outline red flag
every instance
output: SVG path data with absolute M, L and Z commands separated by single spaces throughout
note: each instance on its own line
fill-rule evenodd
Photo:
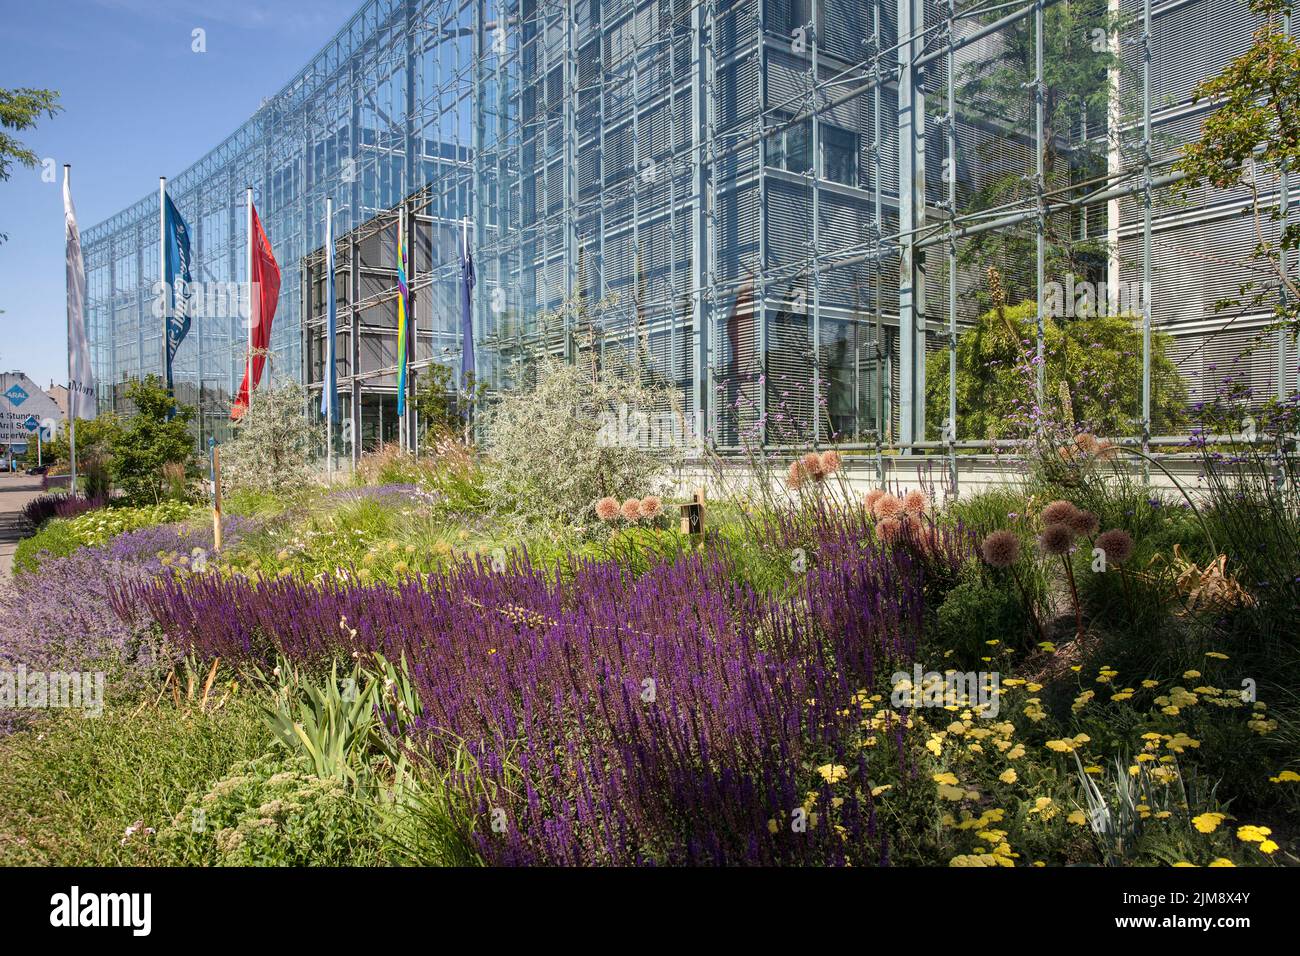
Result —
M 281 276 L 270 242 L 262 228 L 259 218 L 254 207 L 251 212 L 253 243 L 252 268 L 251 276 L 252 292 L 250 304 L 251 342 L 253 353 L 251 368 L 247 368 L 230 416 L 235 421 L 243 416 L 250 400 L 249 372 L 252 372 L 252 389 L 255 390 L 261 379 L 266 359 L 265 351 L 269 349 L 272 322 L 277 306 Z

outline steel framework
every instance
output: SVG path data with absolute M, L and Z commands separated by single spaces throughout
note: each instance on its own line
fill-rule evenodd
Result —
M 404 228 L 412 249 L 417 368 L 459 357 L 456 245 L 462 220 L 470 220 L 479 279 L 475 323 L 481 376 L 498 392 L 525 384 L 542 355 L 578 360 L 619 350 L 680 391 L 706 439 L 726 449 L 756 437 L 770 447 L 836 444 L 856 450 L 944 455 L 955 477 L 959 451 L 983 447 L 990 436 L 964 433 L 956 396 L 957 336 L 987 307 L 986 268 L 995 265 L 1013 301 L 1037 302 L 1038 404 L 1043 406 L 1044 286 L 1065 277 L 1141 288 L 1142 393 L 1115 398 L 1131 411 L 1133 440 L 1148 447 L 1178 415 L 1156 404 L 1150 376 L 1153 335 L 1165 333 L 1194 400 L 1234 367 L 1260 391 L 1283 394 L 1296 385 L 1296 353 L 1281 333 L 1267 337 L 1268 305 L 1224 316 L 1213 307 L 1249 277 L 1245 190 L 1180 192 L 1173 163 L 1212 104 L 1193 102 L 1193 87 L 1247 47 L 1257 21 L 1240 0 L 501 0 L 369 0 L 301 73 L 220 146 L 171 181 L 172 194 L 191 223 L 201 279 L 242 282 L 242 189 L 249 182 L 285 273 L 273 344 L 274 370 L 317 386 L 322 377 L 324 206 L 334 198 L 340 304 L 339 376 L 355 454 L 368 442 L 397 434 L 384 404 L 395 388 L 393 228 Z M 158 368 L 160 323 L 149 309 L 157 270 L 155 201 L 147 198 L 85 233 L 92 339 L 105 401 L 121 404 L 120 383 Z M 242 363 L 243 334 L 235 317 L 200 320 L 177 374 L 204 413 L 204 429 L 220 433 Z M 1295 194 L 1295 180 L 1261 170 L 1264 197 L 1285 211 Z M 948 388 L 926 387 L 927 356 L 946 351 Z M 1060 68 L 1092 54 L 1100 67 L 1089 81 Z

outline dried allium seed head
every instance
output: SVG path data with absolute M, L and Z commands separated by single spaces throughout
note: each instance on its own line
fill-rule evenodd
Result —
M 890 518 L 897 518 L 904 513 L 904 505 L 902 500 L 892 494 L 886 493 L 877 500 L 873 509 L 873 515 L 879 519 Z
M 1009 530 L 998 530 L 988 534 L 981 545 L 981 553 L 986 563 L 997 568 L 1004 568 L 1012 566 L 1019 557 L 1020 547 L 1019 537 L 1013 532 Z
M 1105 555 L 1108 562 L 1121 564 L 1129 558 L 1133 551 L 1134 543 L 1130 534 L 1122 529 L 1110 529 L 1098 535 L 1094 543 Z
M 1073 440 L 1076 447 L 1082 454 L 1090 456 L 1095 455 L 1098 450 L 1099 444 L 1097 440 L 1092 434 L 1086 432 L 1082 432 L 1075 435 Z
M 604 497 L 597 502 L 595 506 L 595 511 L 598 518 L 602 521 L 610 521 L 614 519 L 620 514 L 620 508 L 619 503 L 612 497 Z
M 902 532 L 903 528 L 902 522 L 896 517 L 884 517 L 876 524 L 876 532 L 878 537 L 882 542 L 891 543 L 898 538 Z
M 806 477 L 810 478 L 815 481 L 820 481 L 825 477 L 821 462 L 821 457 L 818 453 L 810 451 L 803 456 L 801 460 L 801 465 Z
M 832 449 L 822 453 L 820 457 L 820 467 L 822 472 L 826 475 L 832 474 L 839 470 L 842 463 L 840 455 L 838 451 Z
M 919 490 L 914 490 L 907 493 L 903 499 L 903 506 L 905 511 L 910 515 L 919 515 L 924 513 L 927 509 L 929 505 L 929 500 L 925 493 Z
M 662 512 L 662 503 L 660 497 L 651 495 L 642 499 L 640 503 L 640 512 L 642 516 L 648 519 L 652 519 L 658 517 Z
M 1074 533 L 1070 527 L 1062 523 L 1056 523 L 1047 525 L 1039 537 L 1040 548 L 1046 553 L 1052 555 L 1064 555 L 1070 550 L 1074 537 Z
M 867 492 L 863 499 L 863 506 L 869 513 L 873 513 L 875 505 L 880 498 L 884 496 L 886 492 L 881 489 L 873 489 Z
M 630 522 L 636 522 L 641 516 L 640 500 L 635 498 L 630 498 L 625 501 L 621 507 L 621 513 L 623 518 Z
M 1078 510 L 1072 502 L 1062 499 L 1051 502 L 1042 510 L 1042 520 L 1045 526 L 1067 522 Z
M 800 461 L 796 460 L 790 464 L 787 475 L 787 481 L 790 487 L 797 489 L 803 484 L 804 476 Z
M 1091 537 L 1097 533 L 1099 526 L 1099 520 L 1092 512 L 1084 510 L 1078 510 L 1064 522 L 1077 534 L 1086 537 Z

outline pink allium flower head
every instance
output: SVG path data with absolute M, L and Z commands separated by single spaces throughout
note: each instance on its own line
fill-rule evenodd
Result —
M 912 490 L 906 494 L 903 500 L 903 506 L 905 511 L 910 515 L 919 515 L 924 513 L 929 505 L 929 500 L 925 493 L 919 490 Z
M 1078 510 L 1065 521 L 1076 534 L 1087 537 L 1095 535 L 1099 527 L 1099 520 L 1092 512 L 1084 510 Z
M 805 475 L 815 481 L 821 481 L 825 476 L 823 470 L 820 456 L 815 452 L 808 452 L 801 458 L 801 465 Z
M 1097 441 L 1096 457 L 1100 460 L 1112 460 L 1117 456 L 1119 448 L 1108 439 L 1102 438 Z
M 641 516 L 641 504 L 639 499 L 634 498 L 630 498 L 625 501 L 621 507 L 621 512 L 624 519 L 630 522 L 636 522 Z
M 662 512 L 662 503 L 660 498 L 652 495 L 642 499 L 640 503 L 640 514 L 646 518 L 651 519 L 658 517 Z
M 787 481 L 790 487 L 797 489 L 803 484 L 804 476 L 800 461 L 793 461 L 788 468 Z
M 1134 543 L 1129 533 L 1121 529 L 1110 529 L 1097 536 L 1095 544 L 1104 554 L 1108 562 L 1123 564 L 1132 554 Z
M 981 544 L 981 553 L 986 563 L 997 568 L 1004 568 L 1012 566 L 1018 558 L 1020 549 L 1020 539 L 1014 532 L 1007 530 L 998 530 L 989 534 Z
M 875 502 L 873 513 L 878 519 L 889 518 L 898 518 L 904 511 L 904 502 L 892 494 L 886 493 Z
M 884 517 L 876 525 L 876 533 L 881 541 L 887 543 L 892 543 L 902 533 L 903 527 L 902 523 L 897 517 Z
M 820 457 L 820 467 L 822 472 L 826 475 L 832 474 L 839 470 L 841 463 L 841 457 L 838 451 L 832 449 L 822 453 Z
M 1060 499 L 1052 502 L 1045 506 L 1042 512 L 1042 520 L 1045 525 L 1061 524 L 1068 521 L 1078 510 L 1074 504 L 1068 500 Z
M 595 511 L 598 518 L 602 521 L 610 521 L 616 518 L 620 512 L 620 506 L 616 499 L 607 496 L 599 500 L 595 506 Z
M 873 489 L 867 492 L 863 499 L 863 507 L 870 513 L 874 513 L 874 507 L 878 500 L 887 493 L 881 489 Z
M 1039 537 L 1039 544 L 1044 553 L 1052 555 L 1063 555 L 1068 553 L 1074 538 L 1074 533 L 1070 527 L 1061 523 L 1048 524 Z

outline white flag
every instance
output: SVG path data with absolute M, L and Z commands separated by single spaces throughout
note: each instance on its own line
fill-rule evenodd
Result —
M 67 321 L 67 338 L 69 358 L 68 411 L 70 419 L 89 419 L 97 416 L 94 378 L 85 326 L 85 299 L 86 281 L 84 264 L 75 212 L 70 192 L 69 171 L 66 166 L 63 187 L 66 235 Z

